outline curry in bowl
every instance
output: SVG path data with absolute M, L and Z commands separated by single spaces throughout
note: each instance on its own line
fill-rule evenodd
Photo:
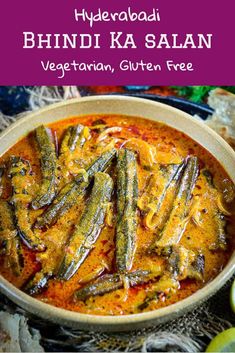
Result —
M 162 123 L 139 118 L 114 115 L 72 117 L 46 126 L 41 125 L 18 142 L 0 158 L 1 197 L 0 202 L 0 273 L 9 281 L 22 290 L 40 300 L 55 306 L 78 312 L 97 315 L 122 315 L 154 310 L 177 302 L 195 292 L 213 279 L 225 266 L 233 250 L 234 220 L 232 216 L 234 209 L 235 187 L 223 168 L 211 154 L 186 135 Z

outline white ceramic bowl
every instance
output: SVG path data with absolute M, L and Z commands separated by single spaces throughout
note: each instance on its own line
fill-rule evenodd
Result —
M 205 148 L 217 159 L 224 168 L 235 184 L 235 153 L 232 149 L 222 138 L 203 123 L 189 115 L 179 110 L 163 104 L 143 99 L 119 96 L 96 96 L 79 99 L 76 99 L 52 105 L 28 115 L 15 123 L 2 133 L 0 137 L 0 156 L 21 138 L 40 124 L 46 124 L 70 117 L 75 116 L 91 114 L 122 114 L 130 116 L 137 116 L 156 121 L 162 122 L 183 132 Z M 49 305 L 31 297 L 20 290 L 16 288 L 0 275 L 0 291 L 17 304 L 26 310 L 45 319 L 69 326 L 84 329 L 106 331 L 125 331 L 160 323 L 173 319 L 193 309 L 212 295 L 231 277 L 235 269 L 235 251 L 229 261 L 221 273 L 213 280 L 188 298 L 174 304 L 154 311 L 137 314 L 121 316 L 99 316 L 76 313 Z

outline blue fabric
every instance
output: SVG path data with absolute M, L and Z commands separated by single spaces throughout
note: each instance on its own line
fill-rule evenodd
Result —
M 19 113 L 28 109 L 28 101 L 29 95 L 26 89 L 30 87 L 22 86 L 0 86 L 0 111 L 7 115 L 14 115 Z M 149 86 L 125 86 L 126 91 L 142 91 L 146 90 L 151 87 Z M 86 93 L 82 95 L 87 95 L 87 91 Z
M 151 86 L 124 86 L 127 90 L 138 91 L 142 91 L 147 90 L 151 88 Z
M 0 86 L 0 111 L 7 115 L 12 115 L 17 114 L 28 109 L 28 98 L 29 96 L 26 89 L 28 87 L 20 86 Z

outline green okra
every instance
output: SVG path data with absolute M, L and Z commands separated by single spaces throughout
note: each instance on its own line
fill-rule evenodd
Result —
M 35 129 L 36 140 L 40 157 L 41 168 L 42 178 L 42 182 L 39 190 L 36 196 L 33 200 L 31 204 L 32 208 L 36 210 L 41 208 L 51 203 L 54 198 L 56 193 L 57 175 L 57 158 L 56 153 L 55 146 L 52 140 L 51 131 L 47 128 L 42 125 Z
M 161 230 L 166 221 L 169 216 L 179 182 L 181 178 L 184 167 L 184 163 L 176 164 L 160 165 L 158 170 L 153 174 L 151 175 L 147 185 L 144 192 L 138 201 L 138 206 L 142 212 L 144 219 L 145 226 L 151 229 L 157 229 L 157 231 Z
M 204 272 L 205 264 L 205 260 L 204 256 L 201 252 L 189 250 L 181 246 L 173 246 L 171 249 L 171 253 L 168 259 L 168 269 L 175 279 L 179 280 L 183 280 L 189 278 L 198 280 L 202 280 Z
M 66 131 L 61 144 L 60 150 L 60 154 L 63 154 L 69 152 L 73 152 L 75 151 L 77 147 L 81 149 L 86 141 L 86 139 L 83 134 L 84 128 L 84 126 L 80 124 L 77 125 L 69 127 Z
M 77 202 L 78 202 L 79 198 L 83 197 L 95 173 L 100 171 L 104 171 L 110 164 L 115 155 L 117 150 L 113 149 L 109 151 L 102 154 L 86 169 L 86 175 L 78 175 L 75 179 L 64 186 L 59 193 L 50 206 L 46 210 L 37 220 L 34 226 L 38 228 L 48 227 L 56 223 L 59 218 Z
M 226 250 L 227 248 L 227 242 L 226 225 L 227 223 L 224 215 L 219 208 L 217 204 L 213 209 L 213 215 L 214 223 L 216 226 L 216 233 L 217 237 L 216 242 L 210 245 L 210 250 L 215 250 L 219 249 L 222 250 Z M 214 183 L 213 177 L 209 170 L 203 168 L 202 173 L 202 174 L 205 178 L 207 182 L 207 184 L 211 190 L 211 192 L 216 193 L 218 194 L 218 198 L 219 196 L 218 192 Z
M 149 271 L 145 270 L 136 270 L 138 271 L 128 273 L 125 275 L 118 273 L 110 274 L 106 274 L 102 276 L 94 281 L 77 290 L 74 294 L 75 300 L 79 300 L 83 301 L 93 296 L 99 296 L 123 288 L 126 280 L 131 288 L 132 287 L 143 284 L 147 283 L 157 277 Z
M 16 227 L 19 235 L 21 239 L 26 245 L 29 248 L 36 251 L 45 251 L 45 246 L 39 237 L 33 231 L 30 224 L 29 220 L 28 199 L 27 200 L 28 194 L 27 189 L 28 177 L 31 169 L 29 162 L 24 160 L 19 157 L 12 157 L 10 162 L 10 166 L 9 175 L 10 175 L 13 189 L 13 195 L 12 193 L 11 203 L 14 208 L 14 214 Z
M 117 169 L 117 214 L 116 237 L 116 268 L 118 272 L 125 272 L 131 269 L 135 247 L 135 243 L 137 227 L 137 210 L 138 188 L 137 167 L 136 158 L 134 152 L 126 149 L 121 149 L 118 154 Z
M 89 254 L 98 238 L 102 227 L 103 226 L 108 203 L 110 201 L 113 188 L 113 183 L 111 177 L 105 173 L 99 172 L 95 174 L 94 183 L 89 201 L 88 202 L 76 228 L 67 245 L 62 263 L 58 272 L 58 277 L 67 280 L 73 276 Z
M 8 202 L 4 200 L 0 200 L 0 254 L 5 256 L 5 261 L 10 267 L 13 273 L 17 276 L 21 275 L 24 265 L 24 261 L 22 248 L 19 236 L 16 228 L 14 222 L 14 218 L 12 208 L 8 203 Z
M 13 273 L 17 276 L 21 274 L 24 265 L 24 261 L 21 243 L 14 222 L 14 217 L 12 207 L 6 200 L 0 198 L 0 255 L 4 255 L 6 264 L 10 267 Z M 5 168 L 0 168 L 0 186 L 1 188 L 1 183 Z
M 41 293 L 43 289 L 47 286 L 48 282 L 48 281 L 52 276 L 54 274 L 50 273 L 46 273 L 42 270 L 38 272 L 21 288 L 27 293 L 30 295 L 36 295 Z
M 170 213 L 169 217 L 165 225 L 160 233 L 159 238 L 153 246 L 157 253 L 167 252 L 169 247 L 178 243 L 179 242 L 187 224 L 189 212 L 190 202 L 192 194 L 199 172 L 198 161 L 197 157 L 189 157 L 186 163 L 182 177 L 179 186 L 177 194 L 173 203 L 172 209 Z

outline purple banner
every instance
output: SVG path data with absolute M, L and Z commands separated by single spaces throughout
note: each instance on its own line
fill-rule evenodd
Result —
M 213 1 L 198 0 L 194 1 L 184 0 L 112 1 L 44 0 L 36 1 L 28 0 L 1 2 L 0 41 L 1 48 L 0 67 L 0 85 L 65 85 L 69 84 L 86 85 L 147 85 L 235 85 L 234 52 L 234 0 L 226 0 L 220 3 Z

